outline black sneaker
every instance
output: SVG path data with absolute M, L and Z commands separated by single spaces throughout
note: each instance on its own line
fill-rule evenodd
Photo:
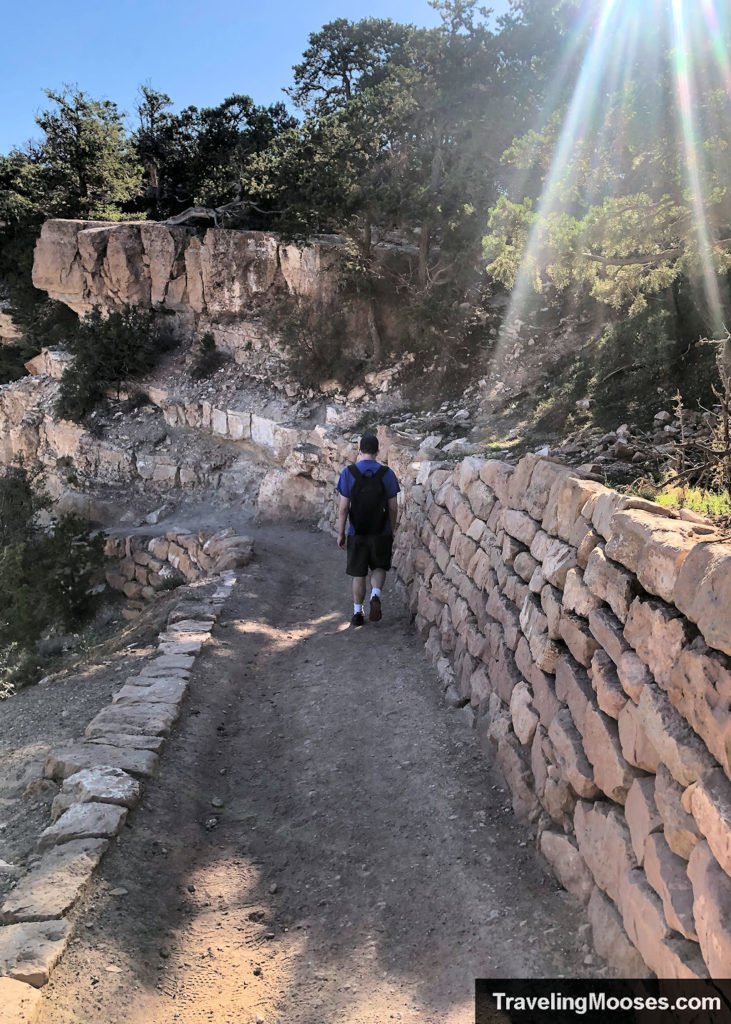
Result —
M 382 617 L 382 613 L 381 600 L 377 595 L 370 598 L 369 621 L 374 622 L 380 621 Z
M 364 616 L 362 612 L 356 612 L 352 617 L 350 625 L 355 628 L 363 626 L 365 621 Z

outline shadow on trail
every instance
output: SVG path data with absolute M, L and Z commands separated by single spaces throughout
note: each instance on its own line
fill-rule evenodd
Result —
M 548 976 L 583 973 L 576 945 L 580 911 L 537 862 L 528 834 L 514 819 L 503 786 L 458 720 L 440 705 L 438 684 L 404 611 L 384 605 L 384 622 L 348 631 L 348 588 L 328 538 L 270 529 L 257 536 L 257 560 L 230 599 L 215 641 L 198 660 L 182 725 L 164 753 L 161 772 L 132 821 L 132 834 L 105 864 L 104 877 L 130 890 L 127 908 L 100 897 L 111 918 L 112 948 L 143 986 L 131 1004 L 156 1022 L 203 1020 L 300 1024 L 378 1024 L 391 1018 L 428 1024 L 459 1024 L 473 1020 L 472 987 L 475 976 Z M 150 1001 L 165 995 L 172 1001 L 163 1014 L 150 1016 Z M 127 1005 L 125 1019 L 137 1024 L 139 1019 Z

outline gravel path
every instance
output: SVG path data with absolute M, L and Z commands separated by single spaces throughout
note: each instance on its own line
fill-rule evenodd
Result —
M 235 590 L 210 643 L 198 660 L 182 722 L 163 754 L 162 768 L 78 910 L 76 936 L 44 992 L 42 1024 L 255 1024 L 379 1024 L 390 1019 L 413 1024 L 472 1024 L 474 976 L 587 976 L 584 912 L 553 880 L 533 850 L 528 830 L 514 819 L 505 790 L 459 715 L 442 704 L 437 679 L 403 609 L 394 607 L 384 593 L 384 620 L 355 631 L 347 629 L 351 608 L 342 555 L 331 538 L 304 530 L 265 528 L 255 534 L 256 559 Z

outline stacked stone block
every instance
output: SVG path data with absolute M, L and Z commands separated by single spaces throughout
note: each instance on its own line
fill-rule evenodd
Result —
M 649 502 L 623 496 L 556 463 L 529 454 L 516 466 L 468 457 L 456 466 L 411 461 L 415 453 L 391 446 L 388 456 L 406 491 L 394 562 L 413 614 L 451 702 L 469 708 L 479 742 L 494 756 L 507 782 L 516 814 L 535 824 L 539 847 L 563 885 L 586 903 L 597 949 L 628 976 L 728 977 L 731 966 L 731 552 L 709 525 L 685 522 Z
M 119 560 L 118 570 L 106 572 L 106 581 L 111 588 L 124 593 L 131 603 L 132 610 L 138 610 L 165 585 L 172 567 L 189 584 L 210 574 L 216 574 L 248 564 L 252 557 L 253 543 L 250 537 L 235 535 L 233 529 L 227 528 L 216 532 L 201 530 L 194 534 L 172 530 L 161 536 L 150 537 L 137 534 L 129 536 L 114 536 L 107 539 L 105 552 L 108 557 Z

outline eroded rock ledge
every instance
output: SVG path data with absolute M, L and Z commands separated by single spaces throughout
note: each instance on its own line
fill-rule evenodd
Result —
M 203 316 L 212 319 L 240 317 L 249 312 L 255 299 L 275 288 L 297 295 L 327 297 L 337 285 L 337 266 L 340 247 L 337 240 L 316 241 L 306 248 L 281 244 L 275 235 L 259 232 L 210 228 L 202 232 L 192 228 L 147 221 L 122 223 L 70 220 L 48 220 L 44 225 L 34 253 L 33 284 L 82 315 L 96 305 L 106 309 L 126 305 L 181 314 L 193 321 Z

